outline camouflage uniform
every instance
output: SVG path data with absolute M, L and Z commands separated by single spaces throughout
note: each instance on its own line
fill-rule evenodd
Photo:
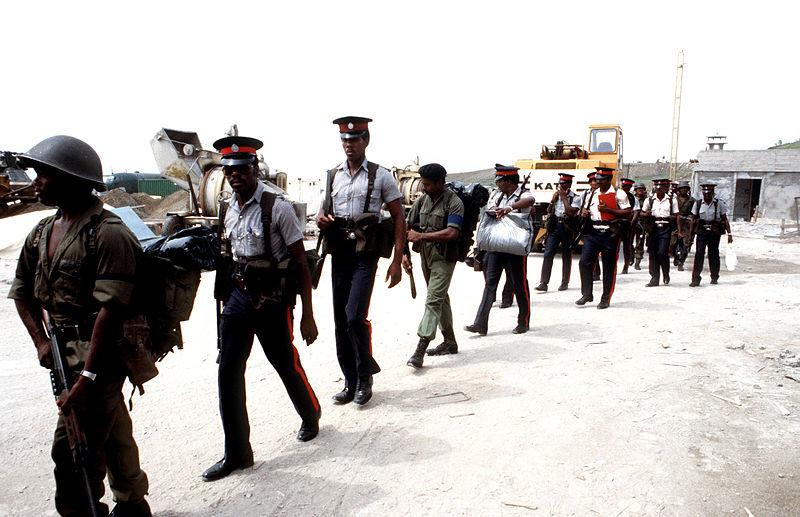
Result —
M 121 307 L 131 304 L 139 243 L 119 218 L 104 209 L 96 197 L 79 221 L 72 223 L 56 249 L 52 261 L 48 257 L 49 237 L 58 214 L 42 220 L 28 236 L 21 251 L 16 272 L 8 297 L 12 299 L 32 301 L 48 311 L 55 326 L 64 328 L 65 354 L 68 367 L 77 378 L 88 355 L 95 317 L 102 305 Z M 95 370 L 97 375 L 87 398 L 85 414 L 79 414 L 89 449 L 88 469 L 96 497 L 101 498 L 104 492 L 103 478 L 108 470 L 109 482 L 115 501 L 140 501 L 148 491 L 147 475 L 140 469 L 138 448 L 132 434 L 132 425 L 121 390 L 127 372 L 115 345 L 109 345 Z M 59 416 L 52 448 L 56 486 L 55 502 L 58 512 L 63 515 L 85 515 L 89 513 L 86 495 L 79 475 L 75 472 L 63 417 Z M 106 504 L 98 503 L 101 512 L 107 512 Z M 121 329 L 117 327 L 114 339 L 121 337 Z
M 445 343 L 456 344 L 448 290 L 457 260 L 455 242 L 446 243 L 426 242 L 415 242 L 412 249 L 420 253 L 424 277 L 428 288 L 424 313 L 417 331 L 418 337 L 429 341 L 435 338 L 437 325 L 441 329 Z M 457 195 L 447 188 L 436 200 L 426 194 L 419 198 L 412 207 L 407 217 L 409 227 L 417 228 L 423 232 L 436 232 L 450 227 L 461 230 L 464 213 L 464 205 Z

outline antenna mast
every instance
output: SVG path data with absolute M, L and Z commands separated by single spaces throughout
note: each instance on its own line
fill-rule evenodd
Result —
M 678 61 L 676 75 L 675 89 L 673 111 L 672 134 L 671 148 L 669 168 L 669 177 L 671 181 L 675 181 L 677 176 L 678 162 L 678 146 L 680 119 L 682 88 L 682 83 L 684 67 L 684 50 L 681 49 L 678 54 Z

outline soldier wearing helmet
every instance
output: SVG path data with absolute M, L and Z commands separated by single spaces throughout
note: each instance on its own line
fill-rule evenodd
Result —
M 109 509 L 101 501 L 104 490 L 103 479 L 108 469 L 110 487 L 117 505 L 111 515 L 150 516 L 151 512 L 145 498 L 148 488 L 147 476 L 140 468 L 137 445 L 132 436 L 132 425 L 121 390 L 127 372 L 117 343 L 122 339 L 122 315 L 132 300 L 139 242 L 118 217 L 105 209 L 92 190 L 105 190 L 100 160 L 96 152 L 85 142 L 69 136 L 55 136 L 41 142 L 18 158 L 22 165 L 35 170 L 34 188 L 41 203 L 58 208 L 55 215 L 45 218 L 30 232 L 21 251 L 14 280 L 8 296 L 15 301 L 17 310 L 36 347 L 40 365 L 51 370 L 53 365 L 50 343 L 42 321 L 42 309 L 47 311 L 57 335 L 61 336 L 65 363 L 76 379 L 60 409 L 65 415 L 77 411 L 86 437 L 89 480 L 95 507 L 105 514 Z M 91 506 L 83 482 L 74 465 L 63 414 L 58 420 L 52 450 L 56 486 L 55 507 L 61 515 L 89 515 Z

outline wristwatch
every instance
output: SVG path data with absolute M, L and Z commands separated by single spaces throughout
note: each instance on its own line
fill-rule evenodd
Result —
M 81 370 L 80 375 L 89 379 L 94 382 L 97 378 L 97 374 L 94 373 L 87 370 Z

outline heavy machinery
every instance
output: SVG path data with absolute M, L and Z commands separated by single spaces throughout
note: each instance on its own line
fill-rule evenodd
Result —
M 520 168 L 520 177 L 530 174 L 528 187 L 536 199 L 536 214 L 534 218 L 534 226 L 539 229 L 536 235 L 535 248 L 540 249 L 544 233 L 542 215 L 546 214 L 550 202 L 556 190 L 560 173 L 567 173 L 575 176 L 572 189 L 579 194 L 588 188 L 587 174 L 595 170 L 595 166 L 608 166 L 616 168 L 611 184 L 617 185 L 617 173 L 623 165 L 623 136 L 621 127 L 617 124 L 598 124 L 589 126 L 588 145 L 570 144 L 560 141 L 552 145 L 543 145 L 539 159 L 518 159 L 514 165 Z
M 23 168 L 19 166 L 14 153 L 6 151 L 0 151 L 0 211 L 11 205 L 23 202 L 35 202 L 37 198 L 34 191 L 31 179 Z
M 164 222 L 163 234 L 171 233 L 176 229 L 191 224 L 215 224 L 217 220 L 219 201 L 232 195 L 232 191 L 223 173 L 220 154 L 215 151 L 204 149 L 196 133 L 163 128 L 151 139 L 151 147 L 161 176 L 172 181 L 189 192 L 191 209 L 184 213 L 170 214 Z M 267 190 L 280 195 L 286 195 L 288 178 L 285 172 L 272 173 L 263 158 L 259 155 L 259 168 Z M 306 204 L 293 202 L 296 214 L 304 226 L 306 221 Z M 231 135 L 238 134 L 235 124 L 227 134 Z

